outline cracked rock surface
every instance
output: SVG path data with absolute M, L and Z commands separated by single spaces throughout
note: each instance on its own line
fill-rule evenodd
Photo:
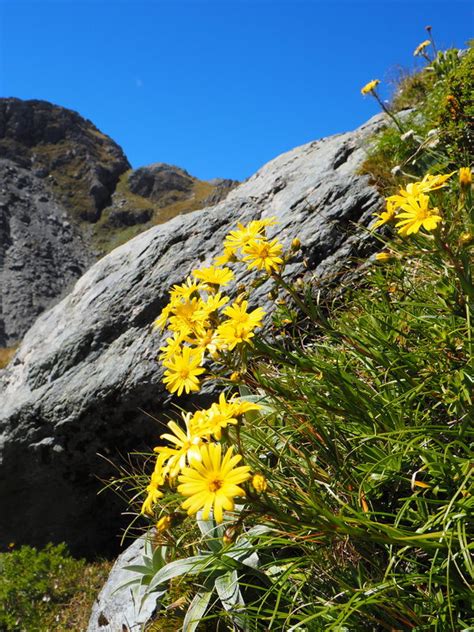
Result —
M 137 236 L 93 265 L 62 301 L 41 315 L 27 333 L 11 365 L 0 374 L 0 540 L 42 545 L 49 541 L 67 541 L 74 553 L 103 553 L 115 545 L 124 503 L 109 492 L 97 495 L 101 485 L 97 478 L 114 474 L 109 462 L 98 454 L 118 463 L 120 454 L 155 445 L 161 427 L 143 411 L 163 420 L 175 400 L 161 385 L 161 369 L 155 359 L 162 340 L 159 334 L 151 332 L 151 324 L 167 301 L 169 286 L 181 282 L 194 267 L 209 263 L 221 249 L 224 236 L 238 223 L 276 215 L 279 225 L 269 230 L 287 245 L 297 236 L 303 244 L 302 257 L 286 267 L 289 279 L 307 274 L 322 284 L 350 266 L 354 258 L 367 256 L 375 247 L 366 229 L 374 212 L 379 211 L 384 202 L 365 176 L 356 175 L 365 157 L 369 137 L 384 124 L 379 115 L 355 131 L 315 141 L 275 158 L 229 194 L 223 203 L 176 218 Z M 252 299 L 264 307 L 268 289 L 264 284 Z

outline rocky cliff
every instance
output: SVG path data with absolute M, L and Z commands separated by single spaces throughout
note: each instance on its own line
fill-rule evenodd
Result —
M 147 413 L 162 421 L 172 409 L 173 398 L 162 388 L 160 368 L 155 360 L 161 337 L 151 332 L 151 324 L 166 302 L 169 285 L 182 281 L 193 268 L 209 261 L 219 252 L 224 236 L 237 222 L 276 215 L 280 224 L 273 230 L 286 244 L 297 235 L 303 243 L 302 257 L 286 270 L 290 278 L 306 275 L 321 285 L 352 265 L 355 257 L 366 256 L 374 246 L 365 227 L 383 202 L 366 177 L 358 174 L 369 138 L 384 122 L 379 116 L 357 130 L 304 145 L 276 158 L 228 195 L 225 202 L 176 218 L 137 236 L 93 265 L 62 301 L 41 315 L 26 335 L 11 365 L 0 374 L 0 541 L 30 542 L 37 545 L 65 539 L 77 553 L 103 552 L 113 544 L 123 506 L 110 492 L 96 495 L 102 485 L 97 479 L 114 473 L 109 463 L 97 453 L 117 462 L 120 454 L 154 444 L 160 427 Z M 263 305 L 268 287 L 262 286 L 256 298 Z
M 75 112 L 43 101 L 8 98 L 0 101 L 0 348 L 15 345 L 42 311 L 59 299 L 97 258 L 141 231 L 181 213 L 204 207 L 212 197 L 214 203 L 224 196 L 236 183 L 227 180 L 227 184 L 202 182 L 178 167 L 160 164 L 133 171 L 120 147 L 91 123 Z

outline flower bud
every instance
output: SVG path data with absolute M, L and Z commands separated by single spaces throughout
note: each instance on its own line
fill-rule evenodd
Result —
M 225 531 L 223 537 L 223 541 L 225 545 L 227 545 L 231 544 L 235 541 L 237 534 L 238 531 L 236 527 L 228 527 Z
M 295 251 L 299 250 L 301 247 L 301 242 L 298 238 L 294 238 L 291 243 L 291 249 Z
M 460 235 L 459 240 L 459 245 L 462 246 L 466 246 L 472 244 L 474 240 L 474 235 L 470 232 L 465 232 Z
M 231 374 L 229 379 L 233 382 L 237 382 L 240 381 L 241 377 L 241 373 L 236 371 Z
M 392 259 L 393 259 L 393 255 L 391 253 L 387 252 L 378 252 L 380 253 L 376 253 L 375 257 L 376 261 L 381 262 L 379 263 L 384 263 Z
M 461 167 L 459 170 L 459 181 L 461 185 L 461 186 L 468 187 L 472 184 L 472 175 L 471 168 L 469 167 Z
M 259 493 L 265 492 L 268 486 L 266 478 L 261 474 L 255 474 L 252 479 L 251 483 L 256 492 Z

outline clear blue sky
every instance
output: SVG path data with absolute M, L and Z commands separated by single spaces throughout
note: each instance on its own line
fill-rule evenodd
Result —
M 360 86 L 374 78 L 382 79 L 384 96 L 399 67 L 412 68 L 417 64 L 411 52 L 426 37 L 425 26 L 431 24 L 439 47 L 462 46 L 473 34 L 473 2 L 463 0 L 183 0 L 0 0 L 0 96 L 43 99 L 78 111 L 121 145 L 134 167 L 160 161 L 179 165 L 200 178 L 224 177 L 244 179 L 281 152 L 322 136 L 354 128 L 378 110 L 373 98 L 360 96 Z

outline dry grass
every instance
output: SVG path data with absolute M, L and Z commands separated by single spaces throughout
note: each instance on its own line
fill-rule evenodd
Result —
M 9 363 L 13 357 L 18 347 L 19 346 L 14 346 L 12 347 L 0 348 L 0 369 L 2 369 L 6 367 Z

